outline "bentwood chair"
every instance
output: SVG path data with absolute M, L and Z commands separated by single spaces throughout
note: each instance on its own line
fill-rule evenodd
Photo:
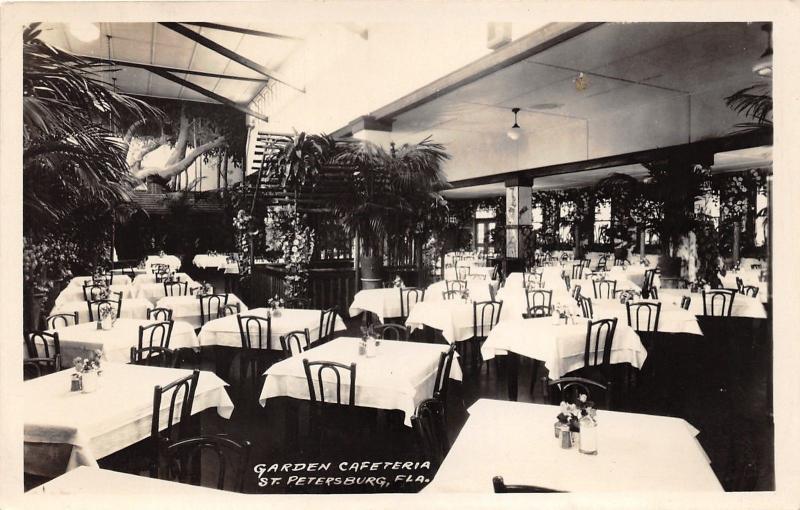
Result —
M 456 268 L 456 272 L 457 280 L 462 280 L 460 281 L 466 280 L 470 276 L 471 270 L 471 266 L 457 266 Z
M 534 305 L 527 308 L 527 311 L 522 314 L 522 318 L 525 319 L 537 318 L 548 317 L 551 315 L 552 311 L 551 307 L 546 305 Z
M 377 337 L 384 340 L 405 341 L 409 340 L 410 332 L 407 326 L 397 324 L 393 324 L 379 324 L 373 326 L 373 330 Z
M 285 358 L 288 358 L 296 354 L 304 352 L 310 347 L 310 337 L 308 327 L 303 330 L 292 331 L 279 337 Z
M 571 279 L 575 280 L 578 279 L 582 279 L 582 278 L 584 267 L 583 263 L 578 263 L 572 265 Z
M 449 291 L 458 291 L 460 292 L 466 290 L 468 286 L 467 282 L 462 280 L 445 280 L 446 290 Z
M 750 285 L 743 285 L 739 292 L 744 295 L 746 296 L 753 297 L 753 298 L 757 297 L 759 291 L 759 287 Z
M 236 315 L 241 313 L 241 303 L 237 302 L 238 303 L 230 303 L 223 306 L 219 313 L 220 317 L 226 317 L 232 315 Z
M 108 298 L 88 301 L 87 303 L 89 314 L 89 321 L 92 322 L 100 319 L 100 307 L 106 305 L 112 306 L 112 311 L 115 307 L 115 317 L 119 318 L 121 314 L 122 296 L 122 292 L 114 293 L 113 296 L 116 296 L 116 300 L 110 297 Z
M 736 291 L 728 289 L 716 289 L 702 292 L 703 304 L 703 315 L 707 316 L 724 317 L 731 317 L 732 307 L 736 293 Z
M 95 283 L 90 281 L 86 281 L 83 286 L 83 293 L 85 302 L 91 301 L 99 299 L 103 299 L 107 293 L 109 288 L 108 286 L 100 283 Z
M 473 337 L 469 340 L 471 347 L 472 365 L 478 364 L 480 367 L 482 364 L 482 359 L 480 355 L 480 348 L 490 332 L 499 322 L 502 310 L 503 301 L 485 301 L 481 302 L 473 302 Z
M 417 438 L 420 460 L 430 462 L 432 467 L 437 467 L 442 463 L 449 448 L 449 442 L 446 431 L 445 406 L 440 400 L 431 398 L 422 401 L 418 406 L 414 415 L 411 419 L 413 430 Z
M 157 347 L 158 346 L 138 348 L 133 345 L 130 350 L 130 364 L 162 367 L 163 368 L 179 368 L 179 357 L 176 351 L 167 348 Z
M 572 285 L 572 289 L 570 292 L 571 297 L 577 301 L 578 299 L 581 295 L 581 285 L 574 285 L 573 287 Z
M 541 286 L 542 282 L 543 273 L 536 272 L 536 273 L 532 272 L 528 272 L 524 274 L 524 282 L 526 287 L 531 284 L 537 286 Z
M 600 319 L 595 321 L 589 320 L 587 324 L 586 338 L 584 354 L 584 366 L 565 375 L 572 377 L 582 377 L 606 384 L 612 380 L 611 352 L 618 318 Z
M 23 335 L 24 342 L 27 353 L 27 358 L 23 360 L 23 373 L 29 378 L 57 372 L 61 370 L 61 354 L 59 336 L 57 332 L 31 331 Z M 40 346 L 42 350 L 41 355 L 39 350 Z
M 200 311 L 201 327 L 208 321 L 221 317 L 221 313 L 228 301 L 228 294 L 212 294 L 210 295 L 202 296 L 198 299 L 200 306 Z
M 645 302 L 632 302 L 628 301 L 626 304 L 628 325 L 638 332 L 658 332 L 658 328 L 661 308 L 661 303 Z
M 608 384 L 602 384 L 593 380 L 577 377 L 565 377 L 556 380 L 550 381 L 543 388 L 545 401 L 553 405 L 557 405 L 561 402 L 574 403 L 578 402 L 580 395 L 586 395 L 587 401 L 595 404 L 595 406 L 602 401 L 606 410 L 612 410 L 611 403 L 611 395 Z M 602 400 L 598 400 L 598 392 L 602 392 Z M 594 392 L 595 398 L 591 397 Z
M 641 294 L 643 299 L 658 299 L 657 293 L 657 289 L 654 287 L 655 269 L 646 269 L 644 275 L 643 283 L 641 288 L 642 290 Z
M 337 316 L 337 309 L 335 306 L 321 311 L 318 332 L 317 342 L 328 341 L 334 336 Z
M 742 290 L 744 286 L 744 282 L 743 282 L 742 278 L 737 276 L 736 278 L 735 276 L 735 282 L 739 293 L 743 293 Z
M 578 304 L 581 310 L 582 317 L 589 319 L 593 319 L 593 308 L 591 298 L 586 297 L 579 294 L 578 299 Z
M 158 347 L 164 349 L 168 349 L 170 344 L 171 336 L 173 330 L 174 322 L 170 321 L 158 322 L 143 326 L 139 326 L 138 339 L 138 349 Z
M 401 310 L 401 318 L 404 322 L 407 318 L 410 312 L 412 306 L 419 302 L 424 301 L 425 289 L 421 289 L 412 287 L 399 287 Z
M 158 385 L 154 387 L 153 407 L 150 438 L 151 453 L 150 458 L 150 477 L 157 477 L 159 470 L 159 460 L 163 451 L 169 446 L 185 438 L 188 434 L 188 429 L 192 426 L 190 422 L 192 408 L 200 372 L 196 369 L 189 375 L 171 382 L 165 386 Z M 168 415 L 165 428 L 162 427 L 161 412 L 161 404 L 165 397 L 169 400 Z M 176 405 L 180 401 L 180 413 L 176 423 Z
M 549 309 L 552 305 L 552 290 L 535 289 L 533 290 L 526 290 L 525 292 L 527 308 L 529 309 L 535 306 L 545 306 Z
M 567 291 L 571 290 L 571 279 L 569 275 L 565 273 L 562 273 L 562 278 L 565 284 L 566 288 Z
M 166 321 L 171 321 L 173 312 L 172 309 L 163 307 L 156 307 L 147 310 L 147 320 Z
M 592 280 L 593 285 L 594 297 L 596 299 L 613 299 L 616 294 L 616 288 L 617 280 Z
M 239 357 L 239 365 L 241 385 L 240 397 L 245 398 L 246 386 L 249 381 L 253 393 L 257 392 L 260 385 L 261 377 L 272 355 L 270 351 L 271 337 L 271 317 L 263 317 L 255 315 L 236 315 L 242 347 Z
M 560 491 L 553 489 L 530 485 L 521 485 L 517 484 L 511 485 L 506 484 L 502 476 L 495 476 L 492 480 L 494 492 L 495 493 L 561 493 L 566 491 Z
M 165 294 L 165 296 L 184 296 L 189 295 L 188 288 L 188 282 L 170 281 L 164 281 L 163 283 Z
M 609 268 L 607 268 L 607 264 L 608 256 L 604 255 L 602 255 L 599 259 L 597 265 L 595 269 L 595 271 L 605 271 Z
M 51 315 L 47 317 L 45 321 L 46 329 L 53 329 L 60 327 L 60 323 L 63 322 L 63 327 L 66 327 L 79 324 L 79 315 L 77 311 L 72 313 L 64 313 Z
M 321 450 L 325 434 L 330 431 L 332 423 L 340 423 L 346 426 L 352 432 L 357 425 L 352 420 L 357 417 L 355 409 L 357 364 L 353 363 L 347 365 L 331 361 L 318 360 L 313 362 L 303 358 L 303 365 L 308 386 L 310 406 L 309 419 L 309 436 L 316 436 L 317 449 Z M 348 388 L 347 393 L 343 397 L 343 384 L 347 384 Z
M 450 300 L 459 299 L 462 295 L 462 291 L 456 290 L 447 290 L 442 292 L 442 296 L 443 300 Z
M 448 347 L 447 351 L 441 353 L 437 369 L 437 373 L 433 393 L 433 397 L 441 402 L 444 407 L 443 411 L 446 413 L 447 400 L 450 376 L 453 359 L 455 354 L 456 344 L 454 343 Z
M 241 493 L 244 489 L 244 482 L 252 468 L 250 461 L 252 445 L 248 440 L 238 442 L 222 435 L 200 436 L 174 442 L 162 450 L 162 457 L 159 463 L 161 467 L 159 475 L 161 479 L 194 485 L 201 485 L 199 465 L 204 461 L 213 460 L 210 465 L 216 467 L 216 484 L 212 487 L 221 490 L 230 490 Z

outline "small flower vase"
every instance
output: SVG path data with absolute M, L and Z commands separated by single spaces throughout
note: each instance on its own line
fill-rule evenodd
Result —
M 279 306 L 275 306 L 273 309 L 272 313 L 272 317 L 276 317 L 276 318 L 281 316 L 282 312 L 281 313 L 281 309 Z
M 81 393 L 91 393 L 97 390 L 98 384 L 98 373 L 93 370 L 81 373 L 81 380 L 82 386 Z
M 590 455 L 597 455 L 597 425 L 594 419 L 590 418 L 589 416 L 585 416 L 580 421 L 579 452 Z
M 103 330 L 110 330 L 113 328 L 114 320 L 111 316 L 107 316 L 100 320 L 101 328 Z
M 366 343 L 366 351 L 365 353 L 367 358 L 374 358 L 377 354 L 377 344 L 375 336 L 368 336 Z

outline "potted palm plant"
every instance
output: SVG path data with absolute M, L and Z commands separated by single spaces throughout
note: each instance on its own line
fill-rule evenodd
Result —
M 441 169 L 442 162 L 449 158 L 442 145 L 435 143 L 429 137 L 416 144 L 404 144 L 396 149 L 392 143 L 390 151 L 367 141 L 344 144 L 333 159 L 334 163 L 353 166 L 352 184 L 346 193 L 336 197 L 331 206 L 335 215 L 350 234 L 358 237 L 361 250 L 361 277 L 364 288 L 373 288 L 381 285 L 384 247 L 408 235 L 423 232 L 418 226 L 424 219 L 424 212 L 427 207 L 442 200 L 438 192 L 448 185 Z

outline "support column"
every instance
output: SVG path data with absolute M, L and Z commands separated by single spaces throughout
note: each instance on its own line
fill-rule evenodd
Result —
M 524 254 L 524 242 L 522 238 L 520 227 L 532 225 L 531 199 L 531 190 L 533 183 L 533 179 L 526 176 L 512 177 L 506 181 L 506 247 L 505 251 L 506 259 L 506 276 L 512 272 L 519 272 L 523 270 L 525 265 Z

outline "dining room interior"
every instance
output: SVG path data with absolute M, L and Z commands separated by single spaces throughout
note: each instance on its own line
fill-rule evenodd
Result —
M 494 495 L 505 493 L 751 493 L 776 491 L 773 325 L 774 269 L 772 22 L 562 22 L 469 20 L 404 22 L 267 21 L 240 22 L 36 22 L 23 30 L 22 365 L 25 496 L 168 492 L 188 496 L 365 494 Z

